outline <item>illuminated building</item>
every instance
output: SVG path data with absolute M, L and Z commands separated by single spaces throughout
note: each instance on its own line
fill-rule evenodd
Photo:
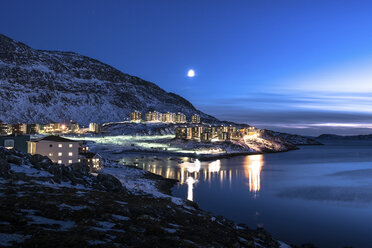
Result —
M 28 124 L 27 127 L 27 134 L 36 134 L 40 132 L 40 125 L 38 124 Z
M 199 139 L 201 138 L 201 134 L 203 130 L 203 127 L 201 126 L 195 126 L 191 128 L 192 130 L 192 138 L 195 139 Z
M 90 152 L 89 151 L 89 147 L 87 145 L 86 141 L 83 141 L 79 143 L 78 146 L 78 150 L 79 154 L 82 153 Z
M 10 134 L 12 130 L 11 125 L 9 125 L 5 123 L 0 122 L 0 135 L 6 135 Z
M 174 122 L 179 123 L 186 123 L 186 117 L 183 113 L 179 112 L 176 114 L 176 121 Z
M 192 123 L 196 124 L 200 123 L 200 116 L 196 114 L 194 114 L 193 116 L 192 114 L 191 121 Z
M 167 113 L 163 113 L 162 118 L 162 122 L 170 123 L 175 122 L 175 118 L 176 114 L 168 112 Z
M 27 124 L 21 123 L 17 123 L 19 124 L 13 124 L 12 127 L 12 133 L 15 134 L 19 135 L 26 134 L 27 132 Z
M 236 127 L 234 126 L 229 125 L 231 126 L 227 127 L 227 131 L 228 133 L 232 133 L 236 132 Z
M 192 129 L 189 127 L 177 127 L 176 130 L 176 138 L 179 139 L 188 140 L 192 139 Z
M 151 112 L 147 112 L 145 118 L 147 122 L 161 122 L 162 120 L 162 113 L 155 111 L 149 111 Z
M 244 136 L 241 132 L 237 131 L 234 132 L 230 133 L 229 134 L 229 139 L 234 140 L 236 140 L 242 138 Z
M 208 133 L 212 134 L 211 135 L 211 139 L 215 137 L 216 135 L 216 128 L 211 126 L 207 126 L 209 127 L 204 127 L 204 128 L 203 132 Z
M 8 149 L 15 149 L 25 153 L 27 153 L 27 142 L 30 141 L 30 136 L 28 135 L 9 135 L 7 136 L 1 136 L 0 139 L 0 146 L 2 146 Z
M 217 136 L 219 133 L 223 133 L 228 132 L 228 127 L 224 126 L 220 125 L 222 126 L 219 126 L 216 128 L 217 132 Z
M 31 155 L 38 154 L 49 157 L 54 163 L 62 164 L 67 165 L 78 162 L 78 142 L 73 140 L 68 139 L 57 136 L 48 136 L 41 139 L 37 140 L 28 141 L 28 151 Z
M 95 133 L 99 133 L 99 125 L 96 123 L 90 123 L 89 126 L 89 132 Z
M 84 163 L 86 163 L 89 167 L 91 172 L 95 172 L 100 171 L 103 169 L 104 165 L 104 161 L 102 157 L 97 153 L 87 152 L 83 152 L 85 153 L 79 153 L 79 162 Z
M 201 135 L 201 142 L 208 142 L 212 140 L 213 138 L 214 137 L 212 132 L 203 132 Z
M 43 131 L 45 133 L 49 133 L 60 132 L 61 130 L 61 126 L 64 127 L 66 126 L 64 125 L 59 124 L 61 123 L 50 123 L 45 125 L 44 124 Z
M 142 119 L 141 114 L 142 113 L 136 110 L 132 112 L 131 112 L 130 116 L 130 120 L 133 122 L 140 122 Z
M 257 133 L 256 128 L 252 126 L 251 126 L 247 128 L 246 127 L 247 133 L 247 135 L 253 135 Z
M 218 136 L 217 136 L 219 141 L 224 141 L 229 139 L 229 133 L 225 132 L 218 132 Z
M 68 131 L 74 133 L 80 132 L 79 131 L 79 124 L 75 122 L 74 122 L 71 120 L 68 126 Z M 63 129 L 62 131 L 64 131 Z

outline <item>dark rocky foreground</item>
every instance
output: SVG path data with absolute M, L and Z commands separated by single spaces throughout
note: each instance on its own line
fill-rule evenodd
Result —
M 157 197 L 146 192 L 132 193 L 129 179 L 128 186 L 109 174 L 102 174 L 94 175 L 89 173 L 85 165 L 79 163 L 69 167 L 53 164 L 48 158 L 37 155 L 32 156 L 0 147 L 0 247 L 274 247 L 290 247 L 276 241 L 263 229 L 253 230 L 244 225 L 238 225 L 222 217 L 214 216 L 201 210 L 194 204 L 190 202 L 179 204 L 170 197 Z M 158 189 L 163 189 L 163 194 L 173 182 L 147 172 L 140 171 L 141 180 L 150 180 L 154 182 Z M 138 169 L 128 167 L 127 171 L 133 170 L 137 176 Z

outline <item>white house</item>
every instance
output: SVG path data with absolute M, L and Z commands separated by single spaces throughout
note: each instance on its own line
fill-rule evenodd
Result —
M 28 153 L 32 154 L 38 154 L 49 157 L 54 163 L 62 164 L 67 165 L 78 162 L 79 155 L 78 152 L 78 146 L 79 142 L 57 136 L 48 136 L 41 139 L 30 141 L 28 143 Z

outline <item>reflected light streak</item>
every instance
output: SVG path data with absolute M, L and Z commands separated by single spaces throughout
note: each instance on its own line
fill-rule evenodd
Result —
M 249 155 L 251 156 L 246 156 L 244 163 L 244 172 L 245 176 L 248 180 L 249 191 L 256 193 L 261 190 L 260 189 L 260 183 L 261 185 L 260 179 L 260 175 L 263 165 L 264 167 L 263 155 Z
M 199 172 L 200 170 L 201 164 L 199 160 L 197 158 L 194 163 L 188 162 L 186 162 L 180 165 L 182 169 L 183 168 L 186 168 L 189 173 Z
M 195 182 L 196 184 L 196 180 L 192 177 L 188 177 L 186 181 L 186 182 L 188 186 L 187 198 L 189 201 L 193 201 L 193 186 Z
M 214 161 L 208 164 L 208 168 L 209 172 L 219 172 L 221 167 L 221 161 L 219 160 L 215 160 L 217 161 Z

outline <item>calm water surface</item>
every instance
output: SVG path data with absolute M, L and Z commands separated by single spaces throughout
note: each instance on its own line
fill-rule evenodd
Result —
M 321 146 L 303 146 L 300 150 L 283 153 L 235 157 L 227 159 L 205 162 L 194 161 L 187 158 L 181 158 L 183 163 L 177 159 L 150 157 L 129 157 L 123 158 L 123 162 L 130 163 L 136 162 L 142 168 L 169 178 L 177 178 L 180 182 L 173 190 L 174 195 L 195 201 L 202 209 L 210 211 L 218 215 L 222 215 L 239 223 L 245 223 L 252 227 L 262 226 L 278 239 L 291 243 L 298 244 L 310 242 L 320 247 L 372 247 L 372 142 L 340 142 Z

